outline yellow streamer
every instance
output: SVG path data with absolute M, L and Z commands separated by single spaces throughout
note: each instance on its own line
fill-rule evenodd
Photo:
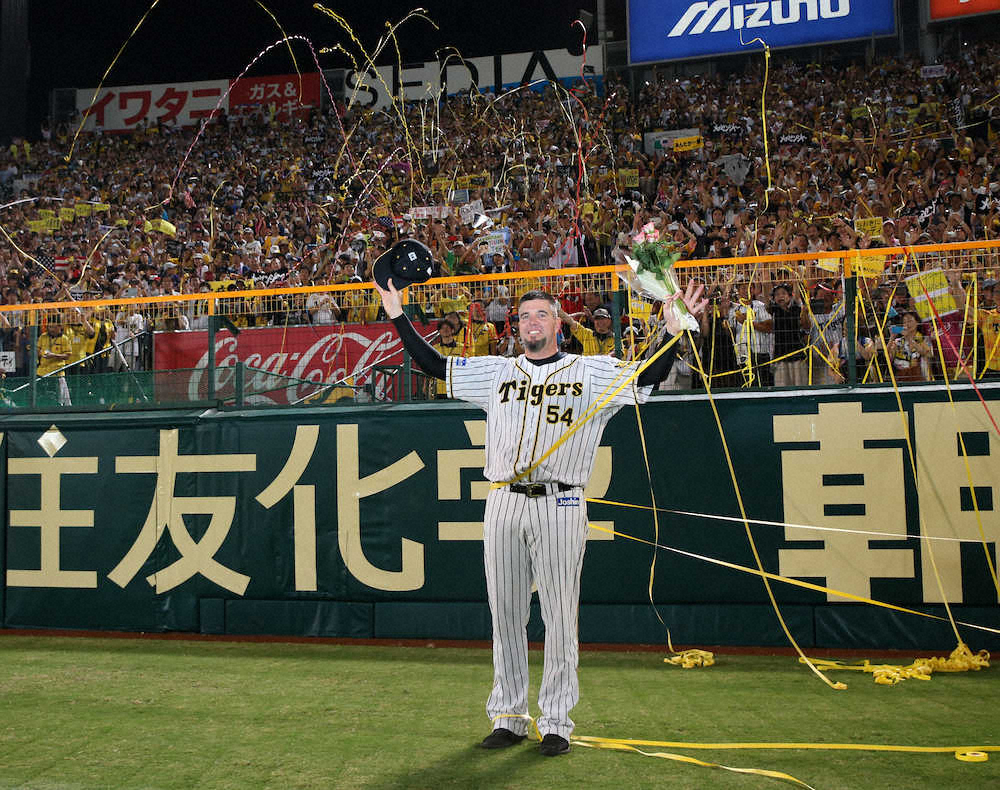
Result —
M 960 643 L 947 658 L 935 657 L 914 660 L 911 664 L 904 666 L 884 664 L 873 664 L 866 660 L 859 664 L 823 659 L 813 659 L 816 664 L 827 670 L 851 670 L 871 673 L 875 682 L 884 685 L 895 685 L 906 679 L 930 680 L 933 672 L 961 672 L 976 671 L 989 667 L 990 655 L 985 649 L 973 654 L 965 643 Z
M 887 345 L 883 343 L 883 352 L 893 388 L 903 434 L 907 449 L 907 454 L 914 480 L 919 479 L 915 458 L 915 453 L 912 442 L 907 415 L 903 406 L 900 392 L 894 371 L 893 362 L 889 356 Z M 927 553 L 944 606 L 947 614 L 947 618 L 954 632 L 957 644 L 961 644 L 962 640 L 944 589 L 931 543 L 927 543 Z M 927 533 L 922 514 L 919 518 L 920 530 L 922 534 Z
M 298 87 L 299 97 L 301 100 L 302 94 L 302 74 L 297 62 L 294 52 L 292 48 L 291 41 L 275 15 L 271 11 L 268 7 L 263 4 L 260 0 L 256 0 L 258 6 L 272 19 L 285 41 L 295 71 L 298 77 Z
M 705 667 L 714 665 L 715 661 L 714 655 L 712 652 L 699 649 L 689 649 L 677 653 L 677 655 L 669 657 L 663 659 L 664 663 L 682 667 L 686 669 L 698 667 Z
M 695 765 L 701 767 L 722 769 L 734 773 L 757 775 L 790 782 L 810 790 L 816 790 L 812 786 L 787 773 L 765 769 L 739 768 L 701 760 L 690 756 L 666 752 L 655 752 L 645 751 L 637 746 L 620 740 L 593 738 L 574 738 L 571 743 L 582 747 L 623 751 L 631 751 L 642 755 Z
M 711 666 L 714 662 L 714 656 L 711 652 L 702 650 L 689 650 L 678 653 L 673 646 L 670 630 L 662 618 L 655 604 L 653 594 L 657 550 L 654 546 L 648 581 L 648 596 L 650 603 L 657 618 L 666 631 L 668 650 L 676 655 L 665 658 L 664 662 L 673 665 L 679 665 L 686 669 L 702 666 Z M 659 527 L 658 512 L 650 467 L 647 447 L 638 402 L 635 407 L 637 424 L 651 498 L 654 526 L 654 543 L 659 544 Z
M 831 688 L 837 690 L 846 690 L 846 684 L 832 682 L 809 661 L 788 629 L 769 583 L 750 528 L 741 493 L 719 413 L 711 393 L 711 383 L 705 378 L 704 383 L 709 401 L 718 430 L 735 494 L 748 539 L 757 567 L 773 609 L 784 634 L 801 658 L 819 678 Z M 700 355 L 689 333 L 689 340 L 699 368 L 701 364 Z
M 969 487 L 974 511 L 980 536 L 991 578 L 998 595 L 1000 597 L 1000 584 L 990 551 L 982 520 L 976 489 L 973 480 L 963 433 L 959 428 L 958 416 L 944 354 L 937 320 L 933 320 L 932 324 L 934 329 L 936 343 L 942 364 L 942 370 L 948 397 L 955 420 L 959 444 Z
M 833 588 L 741 565 L 724 560 L 660 544 L 658 548 L 684 556 L 753 575 L 759 576 L 765 580 L 772 580 L 814 591 L 838 596 L 850 600 L 942 622 L 955 622 L 947 618 L 843 591 Z M 630 535 L 590 522 L 589 527 L 612 535 L 648 545 L 653 545 L 652 541 Z M 1000 629 L 962 621 L 957 622 L 963 626 L 990 633 L 1000 634 Z M 810 659 L 805 659 L 804 663 L 812 667 Z M 800 658 L 805 658 L 804 653 L 798 650 Z M 823 678 L 829 685 L 829 679 Z
M 120 48 L 102 76 L 100 81 L 89 104 L 93 105 L 96 100 L 105 81 L 126 47 L 135 35 L 146 19 L 156 6 L 160 0 L 153 0 L 152 4 L 148 8 Z M 64 157 L 64 161 L 70 162 L 77 141 L 90 114 L 89 111 L 83 113 L 80 123 L 72 139 L 69 152 Z
M 582 745 L 586 743 L 612 743 L 639 746 L 650 746 L 699 750 L 809 750 L 832 751 L 865 751 L 928 754 L 942 753 L 965 754 L 985 754 L 1000 751 L 1000 745 L 950 746 L 920 746 L 885 744 L 851 743 L 771 742 L 702 742 L 656 741 L 632 739 L 619 739 L 588 736 L 573 736 L 572 743 Z
M 572 424 L 562 436 L 555 442 L 533 463 L 521 472 L 516 474 L 511 480 L 492 483 L 490 487 L 494 489 L 505 487 L 526 477 L 598 412 L 602 408 L 645 370 L 648 366 L 677 342 L 682 335 L 678 334 L 674 336 L 650 357 L 630 372 L 628 368 L 624 368 L 622 373 L 608 385 L 598 398 L 596 402 L 590 406 L 582 416 Z M 608 393 L 622 375 L 627 376 L 612 392 Z

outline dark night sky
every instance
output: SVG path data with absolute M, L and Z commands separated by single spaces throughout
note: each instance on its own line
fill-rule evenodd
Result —
M 452 44 L 467 56 L 566 47 L 579 41 L 579 31 L 569 26 L 580 8 L 594 11 L 596 0 L 495 0 L 489 3 L 472 0 L 408 0 L 355 0 L 325 4 L 345 18 L 369 52 L 389 21 L 397 21 L 410 10 L 421 5 L 441 29 L 437 30 L 423 20 L 409 20 L 399 35 L 404 63 L 432 60 L 436 49 Z M 105 83 L 109 85 L 235 77 L 261 50 L 281 36 L 276 25 L 254 0 L 160 0 L 122 55 Z M 74 0 L 31 0 L 30 35 L 32 60 L 29 84 L 29 129 L 36 129 L 39 115 L 47 105 L 47 93 L 54 87 L 96 88 L 103 73 L 153 0 L 103 0 L 97 3 Z M 317 49 L 349 40 L 333 20 L 313 8 L 310 0 L 264 0 L 288 33 L 309 36 Z M 254 68 L 253 74 L 289 73 L 293 68 L 287 50 L 277 49 Z M 319 60 L 325 68 L 350 65 L 343 57 L 326 55 Z M 295 50 L 302 69 L 312 68 L 307 48 L 301 45 Z M 610 0 L 609 4 L 623 20 L 625 0 Z M 378 61 L 391 62 L 395 57 L 389 49 Z

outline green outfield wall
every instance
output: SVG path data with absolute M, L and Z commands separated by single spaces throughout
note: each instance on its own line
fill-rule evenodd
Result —
M 459 403 L 294 409 L 26 415 L 1 418 L 3 627 L 436 639 L 486 639 L 491 634 L 482 563 L 481 522 L 487 485 L 482 477 L 485 413 Z M 959 387 L 952 405 L 944 388 L 924 386 L 904 390 L 901 411 L 892 390 L 720 395 L 715 399 L 746 511 L 752 519 L 826 527 L 828 531 L 762 524 L 751 527 L 765 570 L 939 615 L 946 599 L 959 619 L 1000 629 L 1000 609 L 990 568 L 1000 530 L 1000 438 L 976 393 Z M 703 395 L 658 396 L 640 411 L 653 481 L 647 479 L 635 410 L 618 413 L 606 431 L 587 496 L 648 507 L 654 494 L 661 508 L 738 518 L 739 507 L 711 405 Z M 691 554 L 658 551 L 652 597 L 676 644 L 785 645 L 761 579 L 692 555 L 755 566 L 743 523 L 663 512 L 657 529 L 660 544 Z M 583 568 L 580 638 L 588 642 L 664 642 L 666 635 L 648 598 L 651 546 L 593 530 Z M 951 649 L 956 640 L 948 624 L 772 581 L 788 626 L 804 647 Z M 590 521 L 648 541 L 656 531 L 649 510 L 591 503 Z M 973 649 L 1000 647 L 997 635 L 965 629 L 961 634 Z M 1000 418 L 1000 389 L 982 388 L 990 412 Z M 960 540 L 936 541 L 931 563 L 926 535 Z M 530 625 L 532 638 L 542 637 L 537 610 Z

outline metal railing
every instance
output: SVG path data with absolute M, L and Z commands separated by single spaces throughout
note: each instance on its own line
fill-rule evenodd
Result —
M 411 367 L 370 283 L 276 289 L 253 287 L 204 293 L 110 300 L 87 300 L 0 306 L 0 321 L 7 361 L 15 362 L 0 386 L 0 404 L 9 409 L 132 408 L 205 404 L 240 408 L 434 398 L 436 389 Z M 684 261 L 674 267 L 682 287 L 691 281 L 704 285 L 711 302 L 698 334 L 685 343 L 671 388 L 703 388 L 706 380 L 716 389 L 771 386 L 856 385 L 1000 376 L 1000 292 L 991 288 L 1000 276 L 1000 241 Z M 418 330 L 432 341 L 445 316 L 457 324 L 459 353 L 518 353 L 516 322 L 509 319 L 520 294 L 543 289 L 558 297 L 566 312 L 585 324 L 593 310 L 602 305 L 612 312 L 615 352 L 624 359 L 641 358 L 658 327 L 652 302 L 625 287 L 623 265 L 438 278 L 405 290 L 406 307 Z M 38 375 L 40 356 L 56 342 L 69 351 L 65 367 Z M 797 331 L 772 303 L 785 293 L 800 317 Z M 912 312 L 920 342 L 906 325 Z M 756 320 L 774 311 L 772 323 Z M 739 319 L 751 308 L 754 320 Z M 565 326 L 568 345 L 575 333 Z

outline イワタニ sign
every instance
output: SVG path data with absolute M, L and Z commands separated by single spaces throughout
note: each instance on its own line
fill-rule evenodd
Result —
M 178 126 L 192 126 L 212 117 L 221 103 L 221 109 L 228 109 L 224 97 L 229 88 L 229 80 L 103 87 L 95 98 L 94 89 L 79 89 L 76 93 L 77 109 L 86 116 L 84 130 L 91 131 L 99 128 L 107 131 L 133 129 L 141 125 L 154 126 L 161 123 Z

